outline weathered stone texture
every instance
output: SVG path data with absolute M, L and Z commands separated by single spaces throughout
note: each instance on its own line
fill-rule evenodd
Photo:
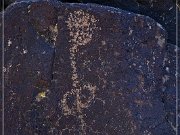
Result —
M 180 9 L 180 2 L 178 2 L 179 4 L 176 5 L 176 0 L 61 0 L 59 1 L 66 2 L 71 2 L 90 3 L 95 3 L 97 4 L 109 6 L 119 8 L 124 10 L 129 11 L 140 14 L 148 16 L 152 18 L 162 25 L 166 30 L 168 33 L 168 42 L 172 44 L 176 44 L 176 8 L 177 6 L 179 10 Z M 178 12 L 178 13 L 179 23 L 180 21 L 180 12 Z M 178 29 L 179 31 L 180 29 L 180 24 Z M 180 39 L 180 35 L 178 38 Z M 179 32 L 180 34 L 180 31 Z M 180 42 L 179 43 L 180 45 Z
M 174 135 L 175 133 L 173 129 L 166 119 L 167 114 L 162 100 L 163 90 L 163 72 L 165 56 L 166 34 L 163 28 L 151 18 L 117 9 L 95 5 L 87 4 L 64 4 L 56 2 L 40 2 L 21 3 L 13 5 L 6 10 L 5 15 L 5 115 L 5 133 L 9 135 L 17 134 L 60 135 L 109 135 L 145 135 L 149 134 L 156 135 Z
M 167 44 L 166 48 L 166 52 L 164 62 L 164 69 L 163 84 L 164 82 L 163 89 L 164 93 L 163 98 L 164 105 L 166 112 L 166 118 L 167 120 L 175 131 L 176 125 L 176 103 L 177 105 L 176 98 L 176 92 L 178 92 L 179 93 L 178 97 L 180 97 L 180 94 L 177 88 L 179 88 L 180 84 L 179 74 L 178 73 L 177 76 L 178 77 L 176 80 L 176 70 L 180 68 L 177 67 L 180 67 L 180 63 L 176 66 L 177 59 L 178 57 L 178 61 L 180 60 L 178 56 L 177 58 L 177 52 L 179 56 L 179 48 L 177 49 L 174 45 L 170 44 Z M 178 107 L 179 108 L 180 108 L 180 106 Z M 178 72 L 179 73 L 179 69 Z M 178 110 L 179 113 L 179 109 Z

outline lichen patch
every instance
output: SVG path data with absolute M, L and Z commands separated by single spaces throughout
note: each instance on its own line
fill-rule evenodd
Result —
M 47 92 L 44 91 L 39 93 L 38 94 L 36 97 L 36 101 L 39 102 L 43 99 L 47 97 L 46 96 Z

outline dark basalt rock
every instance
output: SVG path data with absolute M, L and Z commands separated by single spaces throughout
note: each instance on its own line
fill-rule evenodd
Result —
M 110 6 L 133 12 L 136 13 L 144 15 L 149 16 L 155 20 L 159 23 L 167 30 L 168 34 L 168 42 L 172 44 L 176 44 L 176 2 L 175 0 L 168 0 L 170 1 L 164 0 L 110 0 L 112 1 L 106 0 L 58 0 L 62 2 L 81 3 L 94 3 L 103 5 Z M 36 0 L 8 0 L 4 3 L 7 5 L 16 1 L 18 2 L 21 1 L 38 1 Z M 180 14 L 178 11 L 179 21 L 180 23 Z M 180 7 L 179 4 L 177 6 Z M 178 38 L 180 39 L 180 35 Z
M 164 82 L 163 89 L 164 93 L 163 98 L 164 105 L 166 112 L 167 116 L 166 117 L 167 120 L 175 131 L 176 125 L 176 86 L 177 85 L 180 86 L 180 81 L 178 78 L 178 82 L 176 85 L 176 70 L 177 67 L 180 67 L 180 62 L 179 65 L 176 67 L 176 50 L 177 50 L 175 46 L 171 44 L 167 44 L 166 49 L 166 51 L 164 63 L 164 71 L 163 84 Z M 179 52 L 179 47 L 178 50 L 178 55 L 180 51 Z M 180 60 L 178 56 L 178 61 Z M 179 79 L 179 75 L 178 73 L 178 77 Z M 178 111 L 179 113 L 179 110 Z
M 89 3 L 93 3 L 110 6 L 133 12 L 135 13 L 142 14 L 148 16 L 149 16 L 155 20 L 159 23 L 167 30 L 168 34 L 168 42 L 172 44 L 176 44 L 176 1 L 174 0 L 60 0 L 63 2 L 74 2 Z M 178 15 L 179 21 L 180 23 L 180 14 L 178 11 Z M 178 3 L 178 8 L 180 8 L 179 4 Z M 179 31 L 180 29 L 180 24 L 179 26 Z M 180 39 L 180 35 L 178 38 Z M 180 42 L 179 43 L 180 45 Z
M 61 135 L 97 135 L 102 135 L 106 134 L 115 135 L 138 135 L 142 134 L 163 135 L 174 135 L 175 132 L 166 118 L 167 113 L 162 100 L 164 92 L 162 91 L 164 74 L 163 70 L 164 66 L 165 54 L 166 34 L 162 27 L 151 18 L 113 8 L 87 4 L 64 4 L 56 2 L 40 2 L 23 2 L 12 5 L 5 12 L 5 66 L 4 70 L 5 76 L 5 134 L 11 135 L 15 134 Z

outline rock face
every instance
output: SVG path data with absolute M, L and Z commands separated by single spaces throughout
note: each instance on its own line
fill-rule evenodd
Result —
M 149 16 L 155 20 L 159 23 L 167 30 L 168 34 L 168 42 L 172 44 L 176 44 L 176 0 L 60 0 L 63 2 L 74 2 L 89 3 L 93 3 L 110 6 L 122 9 L 136 13 L 141 14 L 148 16 Z M 180 13 L 178 13 L 179 21 L 180 23 Z M 179 3 L 178 6 L 179 10 L 180 8 Z M 179 25 L 179 29 L 180 31 L 180 27 Z M 180 39 L 180 35 L 178 38 Z M 180 45 L 180 42 L 179 43 Z
M 177 67 L 176 67 L 176 48 L 175 46 L 171 44 L 167 44 L 166 49 L 166 51 L 164 63 L 165 64 L 164 68 L 164 72 L 163 83 L 164 83 L 163 88 L 164 94 L 163 99 L 164 105 L 166 112 L 167 115 L 166 116 L 167 121 L 171 124 L 172 127 L 175 131 L 176 123 L 176 85 L 180 86 L 180 79 L 178 79 L 177 85 L 176 82 L 176 68 L 180 67 L 180 63 L 179 62 Z M 180 51 L 178 47 L 178 54 L 180 54 Z M 178 56 L 178 61 L 180 61 L 179 57 Z M 178 78 L 180 77 L 178 74 Z M 180 97 L 180 94 L 179 95 Z M 180 106 L 179 107 L 180 109 Z
M 13 5 L 6 10 L 5 15 L 5 66 L 4 70 L 5 76 L 5 134 L 11 135 L 16 134 L 22 135 L 26 134 L 51 135 L 115 135 L 174 135 L 175 132 L 166 118 L 166 109 L 164 108 L 163 95 L 163 72 L 165 56 L 166 33 L 158 23 L 148 17 L 143 16 L 108 7 L 88 4 L 65 4 L 49 1 L 40 1 L 38 2 L 23 2 Z
M 176 0 L 134 0 L 92 0 L 57 0 L 62 2 L 85 3 L 94 3 L 109 6 L 118 8 L 136 13 L 148 16 L 152 18 L 162 25 L 167 31 L 168 33 L 168 42 L 172 44 L 176 44 Z M 6 6 L 13 2 L 18 1 L 16 2 L 23 1 L 38 1 L 36 0 L 6 0 L 5 2 Z M 178 11 L 178 15 L 179 21 L 180 23 L 180 14 Z M 179 4 L 178 3 L 178 8 L 180 8 Z M 180 24 L 178 29 L 180 30 Z M 180 39 L 180 35 L 178 38 Z

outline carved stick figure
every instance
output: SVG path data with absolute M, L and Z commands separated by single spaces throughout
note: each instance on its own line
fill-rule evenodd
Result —
M 93 31 L 95 29 L 97 29 L 96 24 L 97 21 L 94 16 L 84 12 L 81 10 L 77 11 L 74 11 L 74 13 L 70 13 L 68 20 L 66 21 L 68 29 L 70 30 L 70 34 L 71 40 L 68 42 L 72 43 L 72 45 L 70 49 L 70 58 L 71 62 L 72 74 L 71 78 L 73 82 L 72 84 L 73 88 L 71 91 L 67 92 L 64 95 L 62 101 L 61 99 L 61 104 L 64 116 L 65 115 L 77 115 L 81 122 L 81 126 L 82 134 L 86 134 L 85 130 L 86 124 L 83 119 L 83 115 L 82 110 L 90 105 L 91 101 L 95 98 L 95 91 L 98 88 L 90 83 L 86 82 L 82 84 L 83 86 L 80 85 L 80 82 L 78 77 L 77 66 L 76 57 L 79 50 L 79 46 L 84 46 L 88 44 L 92 39 Z M 70 108 L 68 105 L 68 100 L 67 102 L 68 97 L 73 97 L 75 98 L 75 102 Z M 83 92 L 87 92 L 91 94 L 86 99 L 84 102 L 82 99 Z

